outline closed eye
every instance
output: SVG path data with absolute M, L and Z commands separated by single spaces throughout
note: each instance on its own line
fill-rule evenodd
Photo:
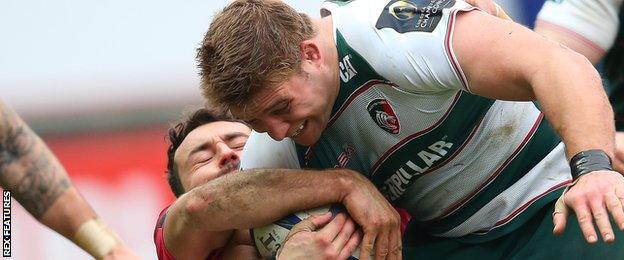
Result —
M 276 115 L 280 115 L 288 113 L 290 110 L 290 101 L 285 101 L 287 102 L 282 102 L 279 106 L 274 109 L 271 114 Z

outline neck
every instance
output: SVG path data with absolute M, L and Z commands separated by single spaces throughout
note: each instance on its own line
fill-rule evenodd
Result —
M 328 85 L 330 86 L 332 95 L 332 100 L 335 100 L 337 98 L 340 87 L 340 81 L 338 61 L 338 54 L 335 42 L 335 37 L 333 25 L 333 20 L 331 15 L 322 18 L 314 21 L 313 22 L 317 30 L 317 36 L 321 41 L 323 50 L 327 55 L 327 59 L 324 59 L 325 66 L 329 71 L 329 75 L 331 76 L 328 80 Z

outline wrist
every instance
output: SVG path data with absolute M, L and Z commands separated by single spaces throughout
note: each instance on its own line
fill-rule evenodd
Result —
M 337 182 L 338 186 L 337 189 L 339 192 L 339 201 L 344 203 L 347 198 L 349 194 L 351 194 L 356 186 L 357 178 L 358 173 L 348 169 L 339 169 L 334 173 L 337 177 Z
M 95 258 L 100 259 L 112 252 L 121 242 L 120 238 L 111 230 L 107 227 L 105 223 L 98 218 L 97 218 L 86 221 L 86 222 L 82 224 L 74 236 L 73 241 L 80 247 Z
M 602 150 L 596 149 L 582 151 L 573 156 L 570 160 L 570 165 L 572 177 L 574 181 L 578 180 L 581 176 L 589 173 L 594 171 L 605 170 L 612 171 L 613 169 L 611 162 L 611 158 Z

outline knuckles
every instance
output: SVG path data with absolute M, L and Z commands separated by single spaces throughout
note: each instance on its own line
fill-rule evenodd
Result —
M 329 238 L 325 236 L 316 236 L 316 238 L 315 240 L 318 245 L 322 247 L 326 247 L 330 245 L 332 241 L 331 238 Z

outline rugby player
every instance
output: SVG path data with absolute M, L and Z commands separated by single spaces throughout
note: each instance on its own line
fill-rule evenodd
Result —
M 0 186 L 5 190 L 10 190 L 13 197 L 36 219 L 41 223 L 70 240 L 96 259 L 138 259 L 138 257 L 123 244 L 115 233 L 107 227 L 73 185 L 65 170 L 45 144 L 22 120 L 13 110 L 0 101 Z
M 251 130 L 242 122 L 215 115 L 206 109 L 199 109 L 182 122 L 173 127 L 169 131 L 170 146 L 168 150 L 168 180 L 173 193 L 179 198 L 173 206 L 165 208 L 160 214 L 154 233 L 154 239 L 159 259 L 256 259 L 260 258 L 247 228 L 229 229 L 225 223 L 238 216 L 229 214 L 225 209 L 206 210 L 205 218 L 217 229 L 203 229 L 204 225 L 195 222 L 181 205 L 193 198 L 193 194 L 183 195 L 188 191 L 219 179 L 229 173 L 244 174 L 236 171 L 239 166 L 241 152 Z M 331 213 L 321 216 L 314 216 L 294 227 L 294 231 L 301 225 L 310 224 L 314 227 L 323 227 L 316 231 L 308 229 L 292 236 L 284 246 L 280 254 L 281 259 L 346 259 L 359 243 L 360 233 L 356 231 L 354 222 L 344 214 L 338 214 L 330 223 Z M 254 206 L 233 198 L 229 203 L 241 207 Z M 230 183 L 227 189 L 245 189 L 244 183 Z M 258 210 L 264 211 L 279 207 L 279 204 L 262 208 L 258 205 Z M 287 194 L 272 194 L 273 197 L 287 196 Z M 220 213 L 214 214 L 216 210 Z
M 382 211 L 387 217 L 375 216 L 375 221 L 362 217 L 367 208 L 346 207 L 364 231 L 362 259 L 374 246 L 376 258 L 400 259 L 403 251 L 407 258 L 460 258 L 475 254 L 486 258 L 619 257 L 624 245 L 620 239 L 612 245 L 586 246 L 598 241 L 594 220 L 604 242 L 611 243 L 624 227 L 624 176 L 612 170 L 610 158 L 614 157 L 614 130 L 611 110 L 596 72 L 587 59 L 564 47 L 546 40 L 520 25 L 482 13 L 461 1 L 426 0 L 418 1 L 326 1 L 321 9 L 322 19 L 313 20 L 278 1 L 240 0 L 232 3 L 215 17 L 198 52 L 204 94 L 211 102 L 249 123 L 255 131 L 266 132 L 275 140 L 294 141 L 298 145 L 282 145 L 267 149 L 272 153 L 252 153 L 243 155 L 243 161 L 260 162 L 286 154 L 302 167 L 320 169 L 313 175 L 291 176 L 303 183 L 335 166 L 351 168 L 369 178 L 392 203 L 408 210 L 414 220 L 402 246 L 395 212 Z M 568 223 L 562 238 L 552 238 L 552 212 L 572 210 L 579 222 Z M 270 147 L 261 136 L 251 136 L 247 146 Z M 555 224 L 555 231 L 563 231 L 567 222 L 559 217 Z M 310 184 L 317 188 L 307 196 L 324 194 L 327 188 Z M 360 205 L 380 203 L 377 196 L 368 198 Z M 567 188 L 561 207 L 555 208 L 555 202 Z

